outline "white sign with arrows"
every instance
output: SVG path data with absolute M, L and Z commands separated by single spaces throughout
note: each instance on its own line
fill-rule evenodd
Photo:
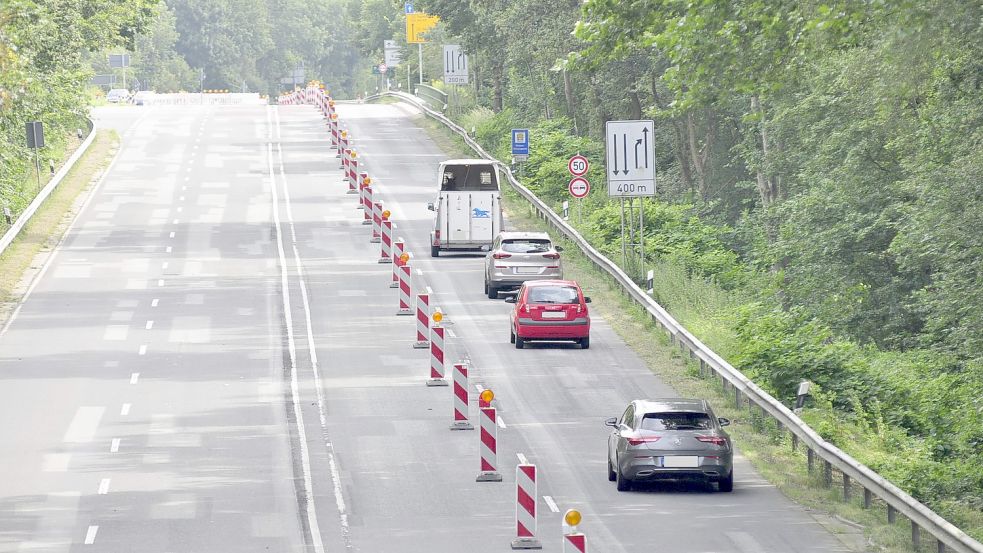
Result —
M 444 59 L 444 84 L 468 84 L 468 60 L 460 45 L 443 45 Z
M 624 197 L 655 196 L 656 191 L 654 149 L 654 122 L 650 120 L 631 120 L 629 121 L 607 121 L 606 126 L 606 172 L 609 196 Z

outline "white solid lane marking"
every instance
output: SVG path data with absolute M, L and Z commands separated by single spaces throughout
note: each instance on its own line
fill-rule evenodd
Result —
M 137 384 L 139 377 L 140 373 L 139 372 L 135 372 L 131 374 L 130 380 L 130 384 Z
M 142 356 L 146 354 L 147 350 L 147 346 L 148 345 L 144 344 L 139 347 L 138 354 Z
M 108 494 L 111 479 L 107 478 L 103 478 L 100 483 L 98 490 L 98 495 L 104 495 Z
M 149 330 L 153 328 L 154 322 L 153 320 L 148 320 L 145 326 L 146 329 Z
M 499 416 L 496 417 L 498 426 L 503 429 L 506 429 L 507 427 L 505 422 L 504 419 Z
M 97 525 L 90 525 L 87 530 L 84 542 L 84 544 L 89 545 L 93 544 L 96 538 L 99 526 Z
M 159 304 L 160 299 L 153 299 L 151 305 L 151 307 L 157 307 Z
M 528 464 L 528 461 L 524 454 L 520 453 L 519 451 L 516 455 L 521 465 L 522 464 Z
M 64 435 L 63 441 L 70 443 L 86 443 L 92 440 L 105 409 L 104 407 L 86 406 L 79 408 Z
M 558 513 L 559 509 L 557 505 L 552 497 L 544 494 L 543 498 L 550 510 L 554 513 Z
M 121 407 L 120 414 L 122 416 L 127 416 L 129 413 L 131 409 L 132 404 L 130 403 L 123 403 Z
M 113 438 L 111 442 L 110 452 L 115 453 L 117 453 L 119 450 L 121 439 L 117 438 Z

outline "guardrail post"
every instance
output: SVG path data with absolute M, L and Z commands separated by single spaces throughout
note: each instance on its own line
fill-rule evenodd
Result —
M 864 492 L 863 509 L 869 509 L 872 503 L 873 495 L 871 491 L 865 488 Z
M 915 551 L 920 551 L 920 527 L 913 521 L 911 521 L 912 543 Z
M 843 474 L 843 501 L 849 501 L 851 496 L 850 482 L 850 478 L 847 474 Z
M 893 524 L 896 522 L 896 510 L 890 505 L 888 505 L 887 510 L 887 515 L 888 523 Z
M 824 487 L 829 488 L 832 484 L 832 464 L 828 461 L 824 459 Z
M 937 553 L 945 553 L 946 551 L 946 546 L 944 542 L 940 541 L 937 540 Z
M 734 387 L 735 395 L 735 407 L 739 409 L 742 407 L 742 399 L 740 389 L 736 386 Z
M 814 458 L 815 454 L 811 448 L 807 448 L 807 461 L 808 473 L 811 475 L 814 469 Z
M 798 435 L 793 432 L 791 432 L 791 443 L 792 451 L 797 451 L 798 443 Z
M 700 378 L 705 377 L 706 368 L 706 364 L 704 360 L 700 358 L 699 363 L 699 374 Z

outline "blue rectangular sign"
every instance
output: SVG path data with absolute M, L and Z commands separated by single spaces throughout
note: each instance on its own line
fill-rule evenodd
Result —
M 414 8 L 412 2 L 406 2 L 404 5 L 404 13 L 409 14 L 414 13 Z
M 511 151 L 512 155 L 529 155 L 529 134 L 528 129 L 512 129 L 512 134 Z

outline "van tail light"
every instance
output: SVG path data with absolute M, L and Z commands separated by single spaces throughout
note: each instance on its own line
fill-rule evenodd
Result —
M 725 438 L 717 436 L 707 436 L 699 435 L 694 437 L 699 441 L 704 443 L 708 443 L 719 446 L 727 446 L 727 441 Z
M 636 437 L 627 439 L 628 444 L 632 446 L 637 446 L 646 443 L 654 443 L 660 440 L 661 436 L 649 436 L 645 437 Z
M 438 229 L 434 231 L 435 244 L 433 245 L 440 245 L 441 231 Z
M 507 253 L 503 253 L 499 252 L 500 253 L 496 253 L 491 256 L 495 259 L 501 259 L 510 258 L 511 254 Z
M 559 253 L 548 253 L 543 255 L 544 258 L 551 259 L 555 260 L 560 258 L 560 257 Z

